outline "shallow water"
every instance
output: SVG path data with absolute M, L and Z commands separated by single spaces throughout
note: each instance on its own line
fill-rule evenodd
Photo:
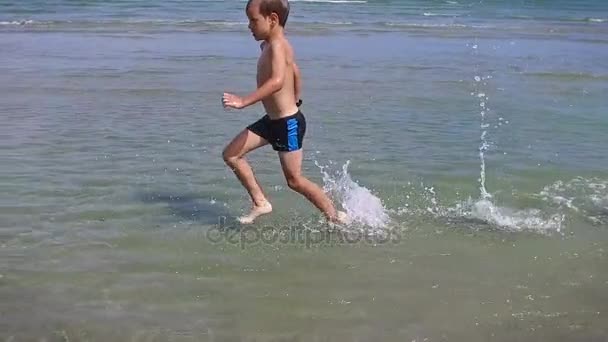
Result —
M 276 211 L 249 228 L 238 227 L 233 219 L 249 206 L 245 193 L 221 159 L 222 148 L 240 130 L 263 114 L 261 107 L 225 112 L 219 99 L 223 91 L 242 93 L 252 90 L 258 47 L 246 31 L 241 2 L 178 3 L 88 2 L 55 5 L 0 3 L 0 142 L 0 313 L 0 337 L 10 340 L 246 340 L 301 340 L 601 341 L 607 339 L 608 285 L 608 179 L 606 95 L 608 88 L 607 10 L 601 2 L 561 2 L 550 9 L 531 3 L 383 2 L 294 2 L 289 29 L 304 76 L 304 110 L 309 128 L 305 142 L 304 174 L 324 186 L 357 220 L 352 226 L 329 232 L 314 208 L 285 185 L 276 156 L 269 148 L 252 153 L 250 160 Z

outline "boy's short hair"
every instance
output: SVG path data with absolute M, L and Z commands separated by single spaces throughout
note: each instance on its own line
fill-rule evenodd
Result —
M 249 9 L 250 5 L 254 2 L 259 2 L 259 7 L 260 13 L 265 17 L 269 16 L 272 12 L 276 13 L 279 19 L 279 26 L 285 27 L 288 18 L 290 7 L 288 0 L 249 0 L 245 9 Z

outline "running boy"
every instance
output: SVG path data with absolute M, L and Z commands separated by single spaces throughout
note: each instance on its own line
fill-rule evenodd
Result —
M 332 202 L 319 186 L 307 179 L 301 174 L 302 158 L 302 145 L 306 129 L 306 122 L 303 114 L 299 111 L 296 99 L 301 90 L 299 72 L 291 46 L 284 34 L 284 29 L 289 13 L 289 5 L 287 0 L 249 0 L 246 7 L 246 13 L 249 20 L 249 28 L 256 41 L 263 41 L 257 67 L 257 89 L 245 97 L 241 97 L 224 92 L 222 100 L 224 107 L 241 109 L 261 101 L 267 114 L 238 134 L 226 147 L 223 152 L 223 159 L 234 172 L 251 197 L 253 205 L 249 214 L 239 218 L 240 223 L 252 223 L 258 216 L 270 213 L 272 208 L 256 179 L 250 166 L 244 157 L 248 152 L 269 144 L 277 151 L 285 178 L 289 187 L 293 190 L 303 195 L 321 211 L 330 222 L 343 224 L 346 220 L 346 213 L 336 210 Z

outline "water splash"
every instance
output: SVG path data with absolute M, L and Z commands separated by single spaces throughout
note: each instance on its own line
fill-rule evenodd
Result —
M 490 125 L 486 123 L 486 114 L 489 109 L 487 105 L 488 98 L 485 93 L 479 90 L 479 83 L 482 82 L 483 78 L 479 76 L 474 76 L 476 92 L 472 95 L 476 95 L 479 100 L 480 112 L 480 128 L 481 130 L 479 150 L 480 164 L 480 177 L 479 179 L 481 200 L 487 200 L 492 197 L 486 188 L 486 174 L 485 153 L 490 146 L 486 138 L 487 136 L 487 129 Z M 472 48 L 477 49 L 477 44 Z M 484 81 L 482 85 L 487 85 Z M 486 79 L 491 77 L 490 75 Z
M 554 231 L 561 232 L 562 226 L 565 220 L 565 215 L 560 213 L 548 216 L 544 215 L 539 209 L 515 210 L 510 208 L 497 206 L 488 199 L 482 199 L 477 201 L 470 206 L 470 210 L 467 214 L 469 217 L 481 220 L 488 223 L 502 228 L 509 231 L 521 231 L 526 230 L 545 234 Z
M 474 92 L 470 93 L 477 98 L 480 110 L 480 141 L 478 149 L 480 164 L 480 174 L 478 179 L 480 196 L 476 201 L 469 200 L 454 207 L 436 211 L 436 214 L 451 217 L 455 216 L 479 220 L 508 231 L 517 231 L 526 230 L 544 233 L 552 231 L 560 232 L 565 218 L 563 214 L 548 215 L 537 209 L 518 210 L 499 206 L 493 202 L 493 197 L 487 189 L 486 184 L 486 153 L 492 145 L 488 138 L 488 129 L 490 125 L 488 121 L 488 114 L 492 113 L 488 104 L 489 98 L 483 88 L 487 88 L 487 82 L 492 76 L 480 76 L 476 66 L 474 80 Z M 478 44 L 471 45 L 474 56 L 478 50 Z M 503 122 L 508 123 L 501 117 L 496 127 L 501 126 Z
M 496 205 L 492 199 L 474 198 L 459 200 L 453 204 L 441 204 L 438 195 L 440 191 L 431 186 L 421 184 L 412 188 L 407 197 L 409 203 L 395 211 L 396 215 L 406 219 L 423 220 L 430 218 L 441 221 L 446 221 L 452 223 L 457 222 L 470 228 L 477 229 L 495 229 L 508 232 L 531 232 L 546 235 L 556 232 L 561 233 L 566 221 L 565 211 L 552 212 L 533 208 L 527 209 L 517 209 Z
M 557 205 L 562 210 L 571 210 L 576 213 L 595 224 L 608 224 L 608 181 L 597 178 L 592 178 L 588 179 L 580 177 L 575 178 L 566 182 L 560 180 L 544 188 L 538 195 L 542 200 Z
M 376 196 L 368 189 L 360 185 L 352 179 L 348 172 L 349 160 L 344 164 L 340 171 L 330 174 L 329 167 L 319 165 L 315 160 L 315 164 L 320 168 L 324 184 L 324 190 L 332 195 L 335 200 L 339 202 L 348 215 L 352 224 L 357 224 L 376 229 L 379 228 L 384 228 L 390 223 L 390 218 L 380 198 Z

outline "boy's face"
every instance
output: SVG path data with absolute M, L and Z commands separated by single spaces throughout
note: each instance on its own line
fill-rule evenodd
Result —
M 259 1 L 253 0 L 246 12 L 249 19 L 249 23 L 248 27 L 257 41 L 264 40 L 268 37 L 272 27 L 272 21 L 271 16 L 265 17 L 260 13 L 259 6 Z

